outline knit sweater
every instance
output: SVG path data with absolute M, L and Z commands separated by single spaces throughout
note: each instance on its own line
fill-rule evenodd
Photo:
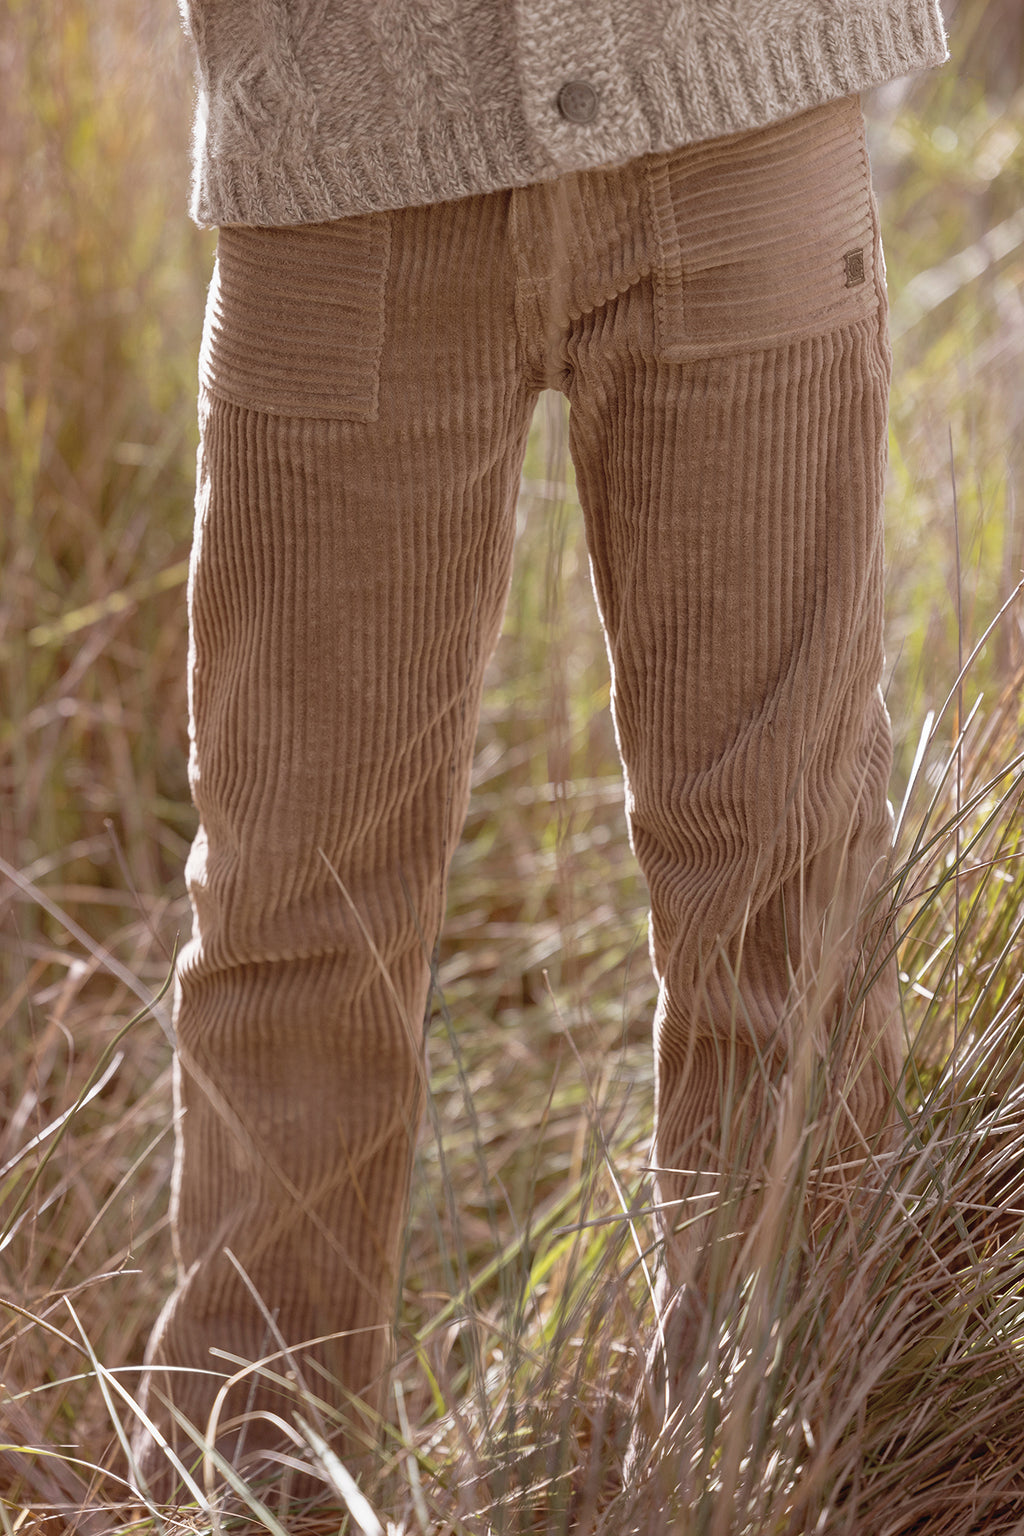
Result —
M 268 225 L 328 220 L 358 212 L 433 202 L 522 185 L 760 126 L 945 59 L 946 49 L 939 0 L 179 0 L 196 50 L 198 79 L 192 210 L 198 223 Z

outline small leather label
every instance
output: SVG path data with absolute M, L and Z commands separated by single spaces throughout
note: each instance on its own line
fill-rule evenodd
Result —
M 850 288 L 865 283 L 866 275 L 864 253 L 862 248 L 844 253 L 844 262 L 846 277 L 846 287 Z

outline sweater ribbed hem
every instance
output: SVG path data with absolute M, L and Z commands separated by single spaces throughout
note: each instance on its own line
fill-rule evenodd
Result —
M 882 12 L 874 0 L 845 8 L 839 16 L 810 18 L 786 32 L 750 29 L 742 35 L 688 32 L 672 54 L 618 59 L 621 78 L 636 109 L 623 121 L 580 126 L 567 145 L 564 130 L 546 143 L 521 113 L 487 104 L 459 116 L 431 113 L 422 123 L 369 132 L 366 125 L 318 123 L 315 135 L 300 123 L 285 125 L 280 148 L 244 154 L 220 148 L 213 133 L 197 132 L 191 213 L 200 226 L 223 224 L 282 225 L 331 220 L 357 213 L 434 203 L 551 179 L 570 171 L 592 169 L 759 127 L 944 61 L 948 55 L 938 0 L 890 0 Z M 200 123 L 217 121 L 216 95 L 200 105 Z

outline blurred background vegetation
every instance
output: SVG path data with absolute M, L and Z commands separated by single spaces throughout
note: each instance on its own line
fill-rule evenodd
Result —
M 0 1315 L 0 1371 L 39 1438 L 102 1456 L 110 1426 L 73 1350 L 44 1329 L 68 1326 L 68 1293 L 99 1356 L 111 1366 L 135 1360 L 171 1274 L 165 1203 L 170 1161 L 168 1040 L 157 1016 L 146 1016 L 110 1053 L 118 1031 L 166 977 L 174 944 L 188 931 L 181 870 L 194 823 L 186 786 L 185 587 L 195 447 L 195 360 L 215 239 L 185 219 L 191 63 L 170 0 L 6 0 L 0 30 L 0 930 L 0 1290 L 44 1326 Z M 518 566 L 503 638 L 491 669 L 478 746 L 473 804 L 455 867 L 440 972 L 444 1002 L 434 1031 L 435 1112 L 446 1139 L 426 1138 L 411 1241 L 409 1317 L 465 1268 L 485 1310 L 519 1279 L 494 1256 L 515 1251 L 525 1225 L 561 1221 L 594 1153 L 581 1129 L 586 1103 L 600 1103 L 626 1170 L 639 1170 L 651 1116 L 648 1037 L 654 992 L 646 958 L 645 896 L 626 839 L 603 647 L 565 452 L 561 401 L 546 396 L 535 424 L 522 491 Z M 887 87 L 866 103 L 886 243 L 896 360 L 888 515 L 888 696 L 898 738 L 893 800 L 901 803 L 928 711 L 940 711 L 965 659 L 1005 608 L 929 741 L 923 785 L 935 787 L 962 720 L 999 718 L 1001 751 L 1019 729 L 1024 606 L 1013 599 L 1024 565 L 1024 14 L 1020 0 L 948 0 L 954 63 L 944 71 Z M 934 985 L 905 957 L 908 1007 L 931 1005 Z M 947 909 L 925 945 L 930 972 L 958 918 Z M 94 1077 L 101 1085 L 67 1128 L 58 1123 Z

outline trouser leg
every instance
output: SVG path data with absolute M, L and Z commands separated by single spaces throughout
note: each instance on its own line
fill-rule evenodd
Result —
M 196 536 L 190 587 L 192 786 L 202 825 L 187 866 L 195 929 L 179 965 L 176 1023 L 179 1114 L 173 1212 L 179 1284 L 150 1344 L 150 1410 L 181 1445 L 157 1393 L 204 1431 L 219 1387 L 237 1367 L 214 1350 L 247 1362 L 278 1353 L 271 1369 L 338 1407 L 350 1395 L 380 1409 L 406 1211 L 411 1151 L 422 1103 L 422 1033 L 432 947 L 440 924 L 448 862 L 462 822 L 484 666 L 497 638 L 510 570 L 516 490 L 532 402 L 516 371 L 512 306 L 502 264 L 505 201 L 494 197 L 311 229 L 225 232 L 208 313 Z M 282 1439 L 264 1410 L 289 1418 L 289 1392 L 249 1372 L 220 1407 L 220 1426 L 248 1412 L 256 1416 L 224 1437 L 235 1455 Z
M 573 351 L 571 442 L 613 672 L 613 698 L 633 844 L 650 888 L 652 951 L 660 988 L 655 1030 L 657 1097 L 655 1148 L 670 1277 L 678 1284 L 706 1270 L 708 1225 L 694 1215 L 729 1194 L 730 1176 L 748 1189 L 762 1183 L 784 1093 L 780 1073 L 798 1077 L 813 1057 L 829 1061 L 836 1146 L 856 1161 L 891 1113 L 900 1056 L 893 966 L 884 963 L 857 1007 L 845 1006 L 871 942 L 868 907 L 889 847 L 890 728 L 882 698 L 882 506 L 889 358 L 881 283 L 874 247 L 858 120 L 845 102 L 798 123 L 651 163 L 652 192 L 679 244 L 654 277 L 579 321 Z M 831 283 L 816 324 L 812 309 L 824 281 Z M 742 1227 L 736 1208 L 721 1230 Z

